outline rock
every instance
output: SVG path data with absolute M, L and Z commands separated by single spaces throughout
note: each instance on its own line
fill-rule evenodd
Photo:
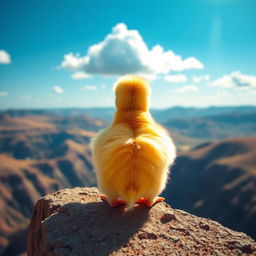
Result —
M 122 256 L 137 255 L 143 256 L 158 255 L 213 255 L 217 256 L 230 255 L 256 255 L 256 244 L 254 240 L 245 234 L 233 231 L 209 219 L 200 218 L 180 210 L 173 209 L 165 203 L 159 203 L 151 208 L 144 207 L 143 205 L 136 206 L 132 211 L 128 211 L 123 207 L 111 208 L 104 202 L 100 201 L 98 192 L 96 188 L 75 188 L 62 190 L 44 197 L 39 200 L 35 206 L 29 230 L 28 243 L 28 256 L 97 256 L 118 255 Z

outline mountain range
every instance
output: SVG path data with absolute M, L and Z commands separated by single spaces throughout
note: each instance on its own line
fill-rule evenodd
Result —
M 252 112 L 248 113 L 229 113 L 211 116 L 171 119 L 164 123 L 164 126 L 172 131 L 179 132 L 181 135 L 209 140 L 220 139 L 235 137 L 241 137 L 255 135 L 256 127 L 256 112 Z
M 173 168 L 169 185 L 164 193 L 167 201 L 174 207 L 182 209 L 201 216 L 212 218 L 231 228 L 243 231 L 255 237 L 255 199 L 256 153 L 255 149 L 256 141 L 256 107 L 230 107 L 201 109 L 189 108 L 173 108 L 165 110 L 152 110 L 153 116 L 169 130 L 179 150 L 179 155 Z M 96 109 L 15 110 L 1 111 L 0 117 L 0 255 L 17 255 L 25 250 L 25 241 L 27 226 L 34 203 L 43 195 L 63 188 L 79 186 L 92 186 L 96 185 L 91 158 L 89 143 L 95 133 L 109 124 L 115 109 L 94 108 Z
M 256 236 L 256 141 L 256 137 L 246 137 L 244 138 L 236 138 L 228 139 L 213 143 L 209 143 L 199 146 L 188 152 L 180 153 L 172 170 L 169 183 L 163 194 L 167 201 L 172 207 L 184 210 L 199 216 L 208 217 L 217 221 L 230 228 L 244 232 L 255 238 Z
M 29 218 L 31 217 L 31 212 L 36 201 L 42 196 L 59 189 L 78 186 L 92 186 L 96 184 L 92 166 L 89 145 L 89 141 L 94 135 L 104 124 L 102 121 L 95 120 L 82 116 L 66 118 L 68 117 L 41 115 L 32 115 L 20 117 L 12 117 L 6 114 L 1 116 L 0 129 L 0 204 L 0 249 L 11 247 L 10 241 L 15 240 L 16 234 L 24 233 L 27 228 Z M 83 130 L 86 126 L 87 130 Z M 11 255 L 7 253 L 4 255 Z
M 225 114 L 235 113 L 242 114 L 256 112 L 256 106 L 223 106 L 218 107 L 214 106 L 205 108 L 185 107 L 178 106 L 165 109 L 156 109 L 152 108 L 150 111 L 155 119 L 160 123 L 164 123 L 171 119 L 186 118 L 196 117 L 213 116 Z M 12 117 L 20 117 L 32 115 L 41 115 L 60 116 L 65 117 L 86 115 L 85 116 L 95 119 L 98 119 L 110 121 L 112 120 L 115 109 L 114 107 L 95 107 L 93 108 L 59 108 L 45 109 L 15 109 L 3 110 L 0 114 L 6 114 Z

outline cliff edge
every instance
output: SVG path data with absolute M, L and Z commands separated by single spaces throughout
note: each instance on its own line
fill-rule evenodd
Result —
M 135 207 L 133 211 L 126 211 L 123 207 L 111 208 L 104 202 L 99 199 L 98 189 L 94 188 L 76 188 L 57 191 L 42 198 L 36 203 L 30 225 L 28 240 L 28 256 L 78 256 L 137 255 L 145 256 L 156 255 L 208 255 L 220 255 L 256 255 L 256 244 L 254 240 L 245 234 L 233 231 L 209 219 L 200 218 L 180 210 L 172 209 L 167 203 L 158 203 L 150 209 L 141 205 Z

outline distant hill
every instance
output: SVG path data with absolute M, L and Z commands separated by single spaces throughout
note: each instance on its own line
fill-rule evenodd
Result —
M 108 121 L 112 120 L 115 110 L 115 108 L 107 107 L 102 107 L 97 108 L 63 108 L 57 109 L 59 108 L 53 109 L 12 109 L 0 112 L 0 117 L 2 113 L 3 114 L 7 114 L 8 116 L 15 117 L 22 117 L 34 115 L 39 116 L 48 116 L 55 117 L 53 116 L 72 117 L 85 116 L 88 118 L 98 119 Z
M 186 118 L 172 119 L 164 123 L 164 126 L 171 130 L 171 131 L 178 132 L 182 135 L 194 138 L 209 139 L 219 139 L 235 137 L 240 137 L 256 135 L 256 111 L 251 113 L 228 113 L 219 115 L 211 116 L 200 117 Z
M 33 204 L 41 196 L 59 189 L 70 187 L 95 185 L 95 178 L 91 161 L 91 155 L 89 147 L 89 141 L 96 132 L 110 124 L 114 112 L 114 108 L 96 108 L 94 109 L 66 109 L 44 110 L 10 110 L 0 112 L 0 251 L 14 244 L 16 252 L 24 251 L 24 239 L 28 222 Z M 238 177 L 236 182 L 240 182 L 240 176 L 251 170 L 250 177 L 254 177 L 256 155 L 254 149 L 256 144 L 255 139 L 251 138 L 238 139 L 238 143 L 227 146 L 216 146 L 227 142 L 209 143 L 218 139 L 233 136 L 247 136 L 255 133 L 255 116 L 254 107 L 236 107 L 238 108 L 212 108 L 206 109 L 176 108 L 168 109 L 165 113 L 159 110 L 152 110 L 153 115 L 157 118 L 162 117 L 177 145 L 179 151 L 188 151 L 178 158 L 172 176 L 170 185 L 166 191 L 167 197 L 172 206 L 179 208 L 189 207 L 185 210 L 204 216 L 212 216 L 218 219 L 230 197 L 226 192 L 230 190 L 236 210 L 241 206 L 241 214 L 236 212 L 236 217 L 220 217 L 225 220 L 234 218 L 237 223 L 233 222 L 227 223 L 230 227 L 250 232 L 248 225 L 254 213 L 251 209 L 251 202 L 245 205 L 244 200 L 236 199 L 236 193 L 250 202 L 252 194 L 256 195 L 252 185 L 246 181 L 248 185 L 240 185 L 232 189 L 224 186 L 223 179 L 232 180 L 233 174 Z M 204 205 L 196 196 L 211 193 L 216 193 L 217 200 L 212 194 L 203 200 L 213 200 L 216 208 L 205 207 L 201 213 L 200 204 Z M 205 174 L 217 164 L 216 178 L 214 172 L 210 172 L 210 178 Z M 223 194 L 228 200 L 218 205 L 218 198 Z M 184 192 L 189 203 L 183 201 L 183 197 L 176 197 Z M 238 225 L 237 216 L 241 216 L 244 224 Z M 229 177 L 231 163 L 234 163 L 235 169 Z M 209 142 L 189 152 L 192 147 Z M 201 184 L 211 184 L 202 191 Z M 9 248 L 4 255 L 9 255 Z M 216 115 L 205 115 L 210 112 Z M 178 117 L 170 120 L 170 116 Z M 184 119 L 190 115 L 194 117 Z M 211 150 L 216 153 L 210 155 Z M 245 181 L 241 177 L 241 184 Z M 239 112 L 233 114 L 235 109 Z M 192 169 L 195 176 L 191 175 Z M 249 211 L 250 215 L 244 215 Z M 232 159 L 227 157 L 232 155 Z M 254 178 L 250 178 L 254 183 Z
M 89 143 L 89 136 L 90 136 L 107 125 L 103 121 L 86 117 L 87 116 L 75 116 L 67 117 L 63 116 L 31 115 L 20 117 L 12 117 L 6 114 L 0 117 L 0 153 L 8 153 L 15 158 L 20 159 L 33 158 L 31 159 L 48 158 L 67 140 L 72 140 L 78 143 Z
M 197 215 L 211 218 L 221 223 L 226 226 L 239 231 L 242 231 L 256 238 L 256 206 L 255 202 L 256 190 L 256 137 L 250 137 L 246 138 L 229 139 L 216 143 L 212 143 L 200 146 L 188 152 L 180 154 L 172 170 L 170 181 L 166 189 L 163 194 L 166 197 L 167 201 L 172 207 L 181 209 Z
M 168 121 L 172 119 L 178 119 L 182 118 L 182 119 L 198 117 L 214 116 L 218 115 L 227 114 L 237 113 L 237 114 L 241 113 L 242 114 L 256 112 L 256 107 L 254 106 L 227 106 L 223 107 L 219 106 L 216 106 L 212 107 L 203 108 L 185 107 L 174 107 L 162 110 L 152 109 L 152 114 L 158 122 L 165 123 Z
M 151 112 L 154 118 L 169 130 L 177 146 L 179 151 L 186 151 L 199 144 L 220 139 L 232 137 L 236 137 L 256 135 L 256 124 L 255 120 L 256 112 L 256 107 L 252 106 L 237 106 L 233 107 L 216 107 L 200 108 L 174 107 L 162 110 L 152 109 Z M 61 130 L 65 126 L 68 128 L 76 127 L 75 128 L 97 131 L 111 123 L 115 110 L 116 109 L 110 107 L 108 108 L 75 108 L 59 109 L 31 110 L 27 109 L 21 110 L 9 110 L 0 112 L 0 125 L 4 116 L 15 117 L 15 118 L 37 116 L 37 118 L 58 126 Z
M 231 113 L 247 113 L 256 112 L 256 106 L 229 106 L 225 107 L 217 106 L 215 107 L 200 108 L 190 107 L 173 107 L 165 109 L 155 109 L 153 108 L 150 110 L 154 118 L 159 122 L 164 123 L 171 119 L 183 118 L 198 117 L 210 116 Z M 79 116 L 84 115 L 88 117 L 110 121 L 112 120 L 115 111 L 115 107 L 96 107 L 94 108 L 72 108 L 50 109 L 12 109 L 0 112 L 0 115 L 5 113 L 12 117 L 22 117 L 30 115 L 44 115 L 51 116 L 55 115 L 66 116 Z
M 102 121 L 89 118 L 85 116 L 73 116 L 69 117 L 46 115 L 48 114 L 32 115 L 31 114 L 20 117 L 12 117 L 7 114 L 1 115 L 0 124 L 0 233 L 0 251 L 7 247 L 10 241 L 16 241 L 18 236 L 24 238 L 28 223 L 34 203 L 42 196 L 59 189 L 78 186 L 91 186 L 96 184 L 95 177 L 91 161 L 91 156 L 89 146 L 89 141 L 94 134 L 105 125 Z M 24 251 L 25 242 L 24 241 L 15 247 L 16 252 L 20 252 Z

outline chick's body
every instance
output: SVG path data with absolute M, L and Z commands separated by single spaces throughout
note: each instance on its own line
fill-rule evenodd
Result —
M 98 186 L 100 192 L 105 194 L 110 205 L 115 206 L 122 198 L 128 205 L 131 208 L 137 200 L 142 199 L 149 206 L 153 205 L 156 197 L 160 194 L 165 187 L 168 177 L 169 169 L 175 158 L 175 147 L 171 139 L 165 129 L 156 123 L 151 116 L 148 110 L 150 89 L 147 83 L 142 79 L 136 76 L 125 76 L 118 80 L 115 90 L 117 110 L 112 125 L 98 134 L 92 141 L 92 151 Z

